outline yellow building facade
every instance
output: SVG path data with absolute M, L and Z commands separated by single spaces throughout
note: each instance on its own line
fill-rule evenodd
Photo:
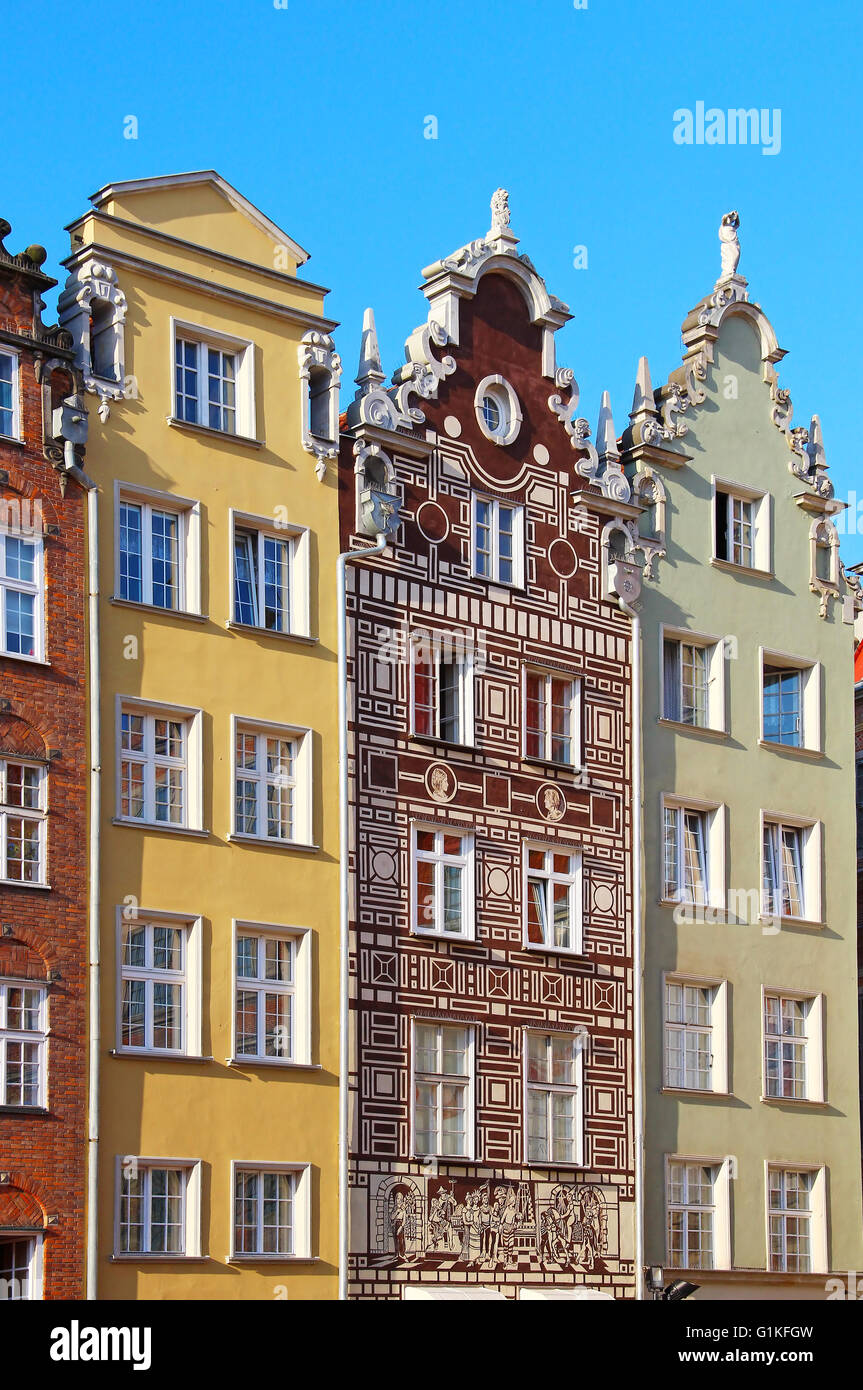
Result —
M 91 418 L 87 468 L 98 485 L 99 709 L 95 737 L 101 774 L 98 905 L 100 1001 L 91 1025 L 94 1061 L 92 1108 L 90 1296 L 106 1299 L 328 1299 L 337 1293 L 338 966 L 338 822 L 336 801 L 337 731 L 335 565 L 338 548 L 336 453 L 339 368 L 323 307 L 325 290 L 296 276 L 307 253 L 214 172 L 206 172 L 106 186 L 71 226 L 70 276 L 59 306 L 84 372 Z

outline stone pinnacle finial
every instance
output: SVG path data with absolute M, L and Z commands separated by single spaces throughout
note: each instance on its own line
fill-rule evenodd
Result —
M 386 379 L 382 368 L 377 338 L 374 311 L 368 307 L 364 312 L 358 374 L 355 379 L 361 394 L 366 394 Z
M 603 391 L 596 434 L 596 447 L 601 460 L 612 459 L 619 459 L 620 455 L 617 441 L 617 437 L 613 419 L 609 391 Z
M 735 210 L 727 213 L 723 216 L 718 233 L 721 245 L 721 267 L 720 282 L 731 278 L 736 275 L 740 257 L 740 245 L 738 235 L 738 229 L 740 224 L 739 213 Z
M 639 362 L 631 412 L 629 417 L 633 418 L 646 413 L 655 414 L 655 404 L 647 356 L 641 356 Z
M 510 225 L 509 195 L 507 190 L 499 187 L 492 196 L 491 201 L 492 222 L 491 227 L 492 234 L 508 229 Z

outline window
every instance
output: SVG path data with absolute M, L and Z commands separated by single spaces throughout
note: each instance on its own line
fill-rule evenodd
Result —
M 580 722 L 580 683 L 564 675 L 527 670 L 525 674 L 525 757 L 552 762 L 562 766 L 574 767 L 579 765 L 581 755 Z
M 187 1051 L 185 1043 L 187 927 L 166 923 L 147 924 L 135 922 L 124 930 L 121 968 L 122 990 L 120 1046 L 124 1049 L 181 1052 Z
M 756 492 L 735 484 L 726 484 L 714 478 L 714 558 L 740 567 L 770 571 L 770 495 Z
M 664 810 L 664 854 L 665 860 L 663 896 L 666 900 L 698 904 L 708 901 L 707 836 L 706 813 L 681 806 L 665 805 Z
M 43 596 L 44 585 L 42 540 L 37 535 L 27 539 L 10 534 L 0 526 L 0 655 L 23 656 L 39 659 L 42 654 Z
M 234 1209 L 232 1258 L 275 1257 L 309 1258 L 310 1253 L 309 1228 L 309 1172 L 307 1165 L 250 1165 L 235 1163 L 233 1169 L 233 1201 Z
M 4 1236 L 0 1241 L 0 1301 L 39 1301 L 42 1297 L 42 1240 L 41 1236 L 22 1238 Z
M 528 1031 L 526 1035 L 526 1103 L 527 1163 L 582 1163 L 581 1069 L 581 1051 L 579 1035 L 560 1033 L 543 1033 Z
M 538 846 L 527 846 L 525 850 L 526 864 L 526 945 L 562 951 L 579 951 L 581 947 L 581 858 L 579 854 Z
M 115 306 L 106 300 L 95 296 L 89 300 L 90 364 L 93 376 L 109 381 L 119 381 L 117 355 L 117 326 Z
M 721 1026 L 722 1013 L 718 1004 L 718 988 L 714 985 L 671 980 L 665 980 L 665 1084 L 668 1088 L 706 1091 L 725 1090 L 724 1067 L 724 1030 Z M 722 1057 L 714 1055 L 721 1050 Z
M 45 1087 L 47 1032 L 47 1000 L 45 987 L 7 981 L 0 983 L 0 1105 L 43 1108 L 46 1104 Z
M 251 343 L 214 334 L 196 328 L 174 323 L 174 343 L 175 419 L 180 422 L 204 426 L 223 433 L 251 438 L 254 434 L 254 349 Z
M 824 1097 L 823 1070 L 823 996 L 803 996 L 787 995 L 777 992 L 766 992 L 764 996 L 764 1096 L 768 1099 L 810 1100 L 821 1101 Z
M 665 630 L 663 636 L 662 695 L 662 718 L 696 728 L 724 729 L 724 664 L 722 643 L 684 634 L 672 634 Z
M 430 737 L 456 744 L 470 744 L 473 739 L 473 678 L 472 663 L 466 654 L 452 649 L 446 638 L 437 639 L 429 634 L 423 634 L 411 639 L 411 654 L 413 730 L 416 735 Z
M 473 884 L 472 880 L 473 844 L 471 837 L 446 829 L 414 827 L 413 835 L 414 880 L 415 885 L 413 924 L 414 932 L 466 937 L 473 937 Z
M 189 1160 L 151 1159 L 124 1156 L 117 1159 L 117 1172 L 115 1226 L 115 1256 L 194 1256 L 199 1255 L 200 1163 Z
M 46 880 L 46 772 L 42 766 L 0 758 L 0 880 L 29 884 L 44 884 Z
M 311 737 L 308 731 L 236 721 L 234 735 L 234 834 L 276 842 L 310 843 L 311 838 L 310 775 Z
M 473 550 L 473 571 L 476 576 L 498 583 L 518 585 L 523 584 L 524 516 L 523 508 L 503 503 L 498 500 L 474 497 Z
M 720 1266 L 715 1263 L 716 1182 L 718 1173 L 717 1166 L 675 1159 L 668 1162 L 667 1249 L 668 1263 L 671 1267 L 689 1269 L 712 1269 Z
M 761 650 L 762 704 L 761 739 L 766 742 L 816 752 L 821 752 L 821 721 L 820 700 L 821 668 L 820 664 Z
M 768 1173 L 768 1205 L 770 1270 L 781 1272 L 812 1272 L 812 1191 L 814 1174 L 809 1171 L 775 1168 L 769 1168 Z
M 182 588 L 182 517 L 176 512 L 164 510 L 142 502 L 121 499 L 119 509 L 118 561 L 119 573 L 118 596 L 122 599 L 177 611 L 185 606 Z
M 200 767 L 200 713 L 165 707 L 147 708 L 130 701 L 118 702 L 118 728 L 119 816 L 123 820 L 167 827 L 201 828 Z
M 510 445 L 517 439 L 522 423 L 522 414 L 518 397 L 509 383 L 500 375 L 486 377 L 480 381 L 475 391 L 474 406 L 477 421 L 482 434 L 490 441 L 500 446 Z
M 292 630 L 292 579 L 294 542 L 292 538 L 237 528 L 234 534 L 234 622 L 284 633 Z
M 310 1063 L 310 977 L 308 932 L 291 933 L 275 928 L 254 928 L 253 924 L 244 924 L 237 930 L 235 942 L 235 1060 Z
M 799 827 L 765 822 L 764 827 L 763 860 L 763 911 L 768 916 L 804 917 L 802 862 L 802 834 Z
M 414 1108 L 414 1151 L 418 1156 L 471 1157 L 473 1148 L 473 1106 L 472 1085 L 473 1063 L 473 1031 L 471 1027 L 418 1021 L 414 1025 L 413 1076 Z
M 3 349 L 0 353 L 0 435 L 12 438 L 18 438 L 20 433 L 19 413 L 18 354 Z

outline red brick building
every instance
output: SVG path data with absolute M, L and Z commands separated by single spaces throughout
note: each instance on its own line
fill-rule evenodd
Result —
M 510 233 L 506 194 L 497 193 L 490 233 L 423 271 L 430 318 L 407 340 L 405 365 L 385 389 L 371 314 L 366 317 L 356 399 L 347 407 L 341 457 L 342 549 L 368 545 L 391 508 L 400 509 L 400 525 L 387 552 L 348 565 L 351 932 L 350 1298 L 634 1296 L 631 631 L 610 584 L 615 561 L 632 550 L 627 529 L 638 515 L 621 472 L 610 412 L 604 407 L 599 453 L 577 413 L 578 389 L 571 372 L 555 366 L 555 333 L 569 318 Z
M 83 440 L 86 422 L 76 388 L 70 335 L 41 323 L 42 293 L 56 283 L 40 270 L 46 254 L 38 245 L 12 256 L 3 245 L 10 224 L 0 221 L 0 1298 L 73 1299 L 83 1297 L 87 1095 L 87 794 L 86 482 L 70 435 Z

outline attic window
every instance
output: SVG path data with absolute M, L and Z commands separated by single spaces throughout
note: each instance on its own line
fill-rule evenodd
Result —
M 518 436 L 523 419 L 518 397 L 508 382 L 498 375 L 484 378 L 476 388 L 474 406 L 477 421 L 482 434 L 493 443 L 502 446 L 512 445 Z
M 91 369 L 94 376 L 104 380 L 114 381 L 118 380 L 117 346 L 117 330 L 113 306 L 105 299 L 91 299 L 89 316 Z
M 329 441 L 333 438 L 331 419 L 331 406 L 330 397 L 332 378 L 330 370 L 324 367 L 312 367 L 309 372 L 308 403 L 308 426 L 310 434 L 318 438 Z
M 743 569 L 770 572 L 770 494 L 758 493 L 741 485 L 730 484 L 714 479 L 714 559 Z

